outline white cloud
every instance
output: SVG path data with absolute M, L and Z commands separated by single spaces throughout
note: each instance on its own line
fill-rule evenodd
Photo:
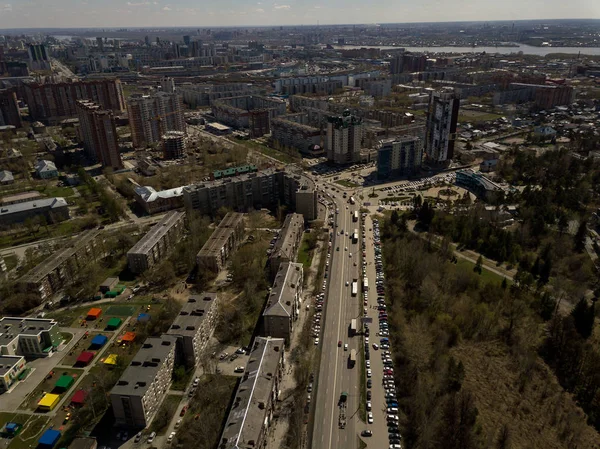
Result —
M 279 5 L 275 4 L 274 7 L 274 9 L 279 10 L 287 10 L 291 9 L 291 6 L 289 5 Z
M 164 7 L 161 9 L 164 11 L 171 11 L 171 9 L 168 5 Z
M 263 13 L 265 12 L 264 9 L 260 8 L 259 8 L 255 10 L 257 13 Z
M 1 7 L 1 11 L 5 12 L 9 12 L 12 11 L 12 4 L 5 4 Z
M 149 5 L 151 3 L 149 2 L 126 2 L 127 6 L 133 7 L 137 7 Z

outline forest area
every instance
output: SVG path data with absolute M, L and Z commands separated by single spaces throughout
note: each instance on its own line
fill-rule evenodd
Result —
M 570 314 L 560 315 L 554 305 L 548 315 L 548 295 L 529 285 L 483 282 L 477 271 L 452 263 L 453 255 L 443 244 L 441 248 L 407 230 L 406 217 L 394 214 L 383 222 L 382 232 L 388 303 L 394 359 L 396 383 L 402 415 L 406 448 L 435 449 L 597 448 L 600 444 L 597 415 L 600 379 L 593 369 L 598 358 L 581 332 L 593 334 L 590 328 L 595 325 L 593 304 L 580 306 Z M 435 213 L 420 218 L 435 220 Z M 588 400 L 595 394 L 596 402 Z

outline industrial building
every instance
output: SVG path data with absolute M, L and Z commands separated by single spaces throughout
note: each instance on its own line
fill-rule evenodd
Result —
M 234 401 L 231 408 L 222 434 L 217 446 L 218 449 L 261 448 L 265 446 L 269 428 L 273 419 L 275 405 L 278 399 L 283 372 L 285 367 L 284 350 L 284 339 L 257 337 L 254 342 L 244 374 L 237 388 Z
M 80 269 L 92 261 L 97 261 L 105 255 L 99 230 L 88 230 L 78 236 L 66 247 L 57 251 L 49 258 L 18 279 L 17 284 L 26 289 L 37 294 L 43 300 L 58 292 L 70 281 L 76 277 Z
M 345 111 L 341 116 L 329 116 L 327 119 L 327 127 L 326 148 L 328 160 L 336 164 L 348 164 L 360 162 L 360 151 L 362 147 L 363 129 L 362 119 L 353 115 L 349 111 Z
M 294 322 L 298 319 L 302 293 L 303 281 L 303 265 L 299 263 L 284 262 L 280 266 L 275 278 L 272 288 L 269 293 L 265 310 L 263 314 L 263 323 L 264 335 L 269 337 L 282 338 L 288 343 L 290 342 Z
M 166 159 L 178 159 L 184 157 L 186 148 L 185 139 L 185 133 L 180 131 L 169 131 L 162 136 L 163 158 Z
M 255 95 L 243 96 L 223 98 L 213 102 L 212 107 L 213 114 L 218 121 L 223 123 L 236 129 L 249 129 L 251 137 L 259 137 L 270 132 L 270 124 L 272 119 L 286 113 L 286 102 L 280 99 L 266 97 Z
M 163 335 L 159 337 L 151 337 L 146 339 L 110 393 L 110 398 L 117 425 L 135 428 L 144 428 L 148 426 L 157 412 L 169 389 L 171 382 L 176 350 L 176 337 L 168 335 Z
M 139 186 L 134 189 L 134 194 L 136 202 L 140 205 L 145 212 L 150 215 L 157 213 L 164 212 L 182 207 L 184 206 L 183 197 L 183 191 L 184 187 L 179 187 L 161 191 L 157 191 L 153 188 L 149 186 Z
M 269 257 L 269 265 L 272 278 L 274 278 L 278 271 L 281 264 L 288 262 L 295 262 L 297 254 L 304 231 L 304 218 L 301 214 L 293 213 L 287 215 L 285 219 L 281 230 L 278 236 L 273 249 Z
M 242 241 L 244 233 L 244 214 L 231 212 L 226 215 L 198 253 L 196 257 L 196 261 L 201 268 L 211 270 L 216 273 L 222 270 L 227 261 Z
M 276 169 L 269 169 L 258 172 L 241 175 L 235 177 L 206 182 L 184 187 L 184 203 L 187 210 L 196 210 L 205 215 L 213 215 L 221 207 L 229 208 L 238 211 L 266 208 L 274 209 L 280 204 L 286 204 L 293 210 L 304 215 L 306 220 L 313 220 L 317 218 L 317 193 L 313 181 L 300 173 L 296 174 L 290 170 Z
M 313 126 L 309 119 L 308 113 L 297 113 L 280 116 L 272 120 L 271 124 L 272 142 L 275 147 L 279 146 L 282 149 L 291 148 L 298 150 L 300 153 L 313 156 L 312 149 L 316 146 L 322 147 L 322 133 L 320 128 Z
M 24 89 L 25 96 L 31 119 L 56 124 L 66 118 L 77 116 L 76 105 L 76 100 L 90 100 L 97 104 L 103 109 L 113 110 L 115 112 L 121 112 L 125 110 L 124 94 L 119 79 L 103 79 L 99 80 L 55 83 L 24 82 Z
M 427 114 L 427 121 L 425 143 L 425 152 L 427 156 L 427 163 L 434 166 L 443 165 L 447 165 L 454 155 L 454 147 L 460 101 L 454 92 L 431 92 Z
M 20 223 L 24 222 L 28 219 L 38 216 L 43 216 L 48 224 L 57 223 L 69 219 L 68 202 L 63 198 L 45 198 L 8 205 L 3 205 L 0 210 L 0 226 L 7 226 L 16 223 Z
M 177 362 L 181 361 L 188 367 L 194 367 L 200 362 L 201 356 L 209 340 L 213 334 L 216 323 L 217 311 L 217 293 L 202 292 L 198 295 L 190 296 L 188 300 L 183 306 L 179 314 L 173 322 L 167 334 L 177 338 Z
M 185 212 L 171 211 L 147 232 L 145 236 L 134 245 L 127 253 L 128 266 L 131 272 L 138 274 L 143 272 L 151 268 L 156 264 L 161 262 L 171 252 L 183 233 L 185 225 L 184 220 L 185 216 Z
M 377 163 L 377 179 L 386 179 L 394 177 L 410 176 L 418 173 L 421 167 L 423 154 L 423 147 L 422 140 L 416 136 L 405 136 L 397 138 L 382 141 L 378 150 Z
M 151 95 L 135 95 L 130 98 L 127 103 L 127 107 L 132 136 L 133 144 L 135 148 L 145 148 L 150 145 L 159 143 L 163 135 L 168 131 L 175 131 L 186 132 L 186 127 L 181 100 L 177 93 L 158 92 Z
M 77 115 L 79 119 L 79 132 L 87 155 L 92 161 L 101 163 L 103 167 L 109 167 L 115 170 L 123 169 L 123 165 L 119 151 L 118 137 L 113 112 L 110 110 L 102 110 L 99 105 L 89 100 L 78 100 L 76 104 Z
M 0 318 L 0 355 L 17 356 L 22 356 L 28 358 L 40 358 L 49 356 L 59 346 L 63 339 L 57 322 L 52 319 L 9 317 Z

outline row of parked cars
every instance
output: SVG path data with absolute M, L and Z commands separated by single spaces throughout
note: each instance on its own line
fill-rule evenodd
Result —
M 320 341 L 321 321 L 322 317 L 323 305 L 325 298 L 325 292 L 327 285 L 327 276 L 329 269 L 329 264 L 331 256 L 331 246 L 329 246 L 327 253 L 327 260 L 325 270 L 325 277 L 323 281 L 321 292 L 316 296 L 315 301 L 315 314 L 313 320 L 312 336 L 313 336 L 315 345 L 319 345 Z M 330 243 L 331 241 L 331 235 L 330 237 Z
M 387 408 L 386 413 L 386 418 L 388 429 L 389 449 L 402 449 L 401 443 L 402 437 L 399 428 L 398 404 L 397 393 L 394 378 L 394 369 L 389 337 L 389 326 L 387 308 L 385 301 L 385 275 L 383 271 L 383 264 L 379 224 L 378 220 L 374 219 L 373 224 L 376 276 L 376 287 L 378 295 L 377 300 L 378 305 L 379 343 L 383 365 L 383 377 L 382 381 L 384 389 Z M 373 344 L 375 350 L 377 345 Z

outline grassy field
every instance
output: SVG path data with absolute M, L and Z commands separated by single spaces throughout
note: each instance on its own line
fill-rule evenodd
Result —
M 297 262 L 302 263 L 305 270 L 311 267 L 312 260 L 315 251 L 310 251 L 308 245 L 306 241 L 306 233 L 301 243 L 298 253 Z
M 9 422 L 14 422 L 24 425 L 18 436 L 10 441 L 9 448 L 12 449 L 29 449 L 32 447 L 37 447 L 37 441 L 45 427 L 48 424 L 49 418 L 45 416 L 40 416 L 14 413 L 0 412 L 0 427 L 2 427 Z
M 469 122 L 476 123 L 488 121 L 492 121 L 504 116 L 498 114 L 481 111 L 478 111 L 461 109 L 458 118 L 458 122 L 461 123 Z
M 150 430 L 157 432 L 158 435 L 164 435 L 167 429 L 171 419 L 175 413 L 180 402 L 183 396 L 175 395 L 167 395 L 161 405 L 153 422 L 151 423 Z
M 482 267 L 482 272 L 480 275 L 481 280 L 487 283 L 492 283 L 501 284 L 504 278 L 501 276 L 487 269 L 484 264 Z M 457 266 L 463 268 L 467 270 L 473 271 L 475 264 L 467 260 L 460 258 L 458 258 Z M 507 280 L 508 286 L 513 282 L 508 279 Z
M 360 187 L 359 184 L 356 183 L 345 179 L 339 179 L 341 180 L 337 180 L 334 182 L 342 186 L 350 188 L 355 188 Z
M 50 197 L 69 197 L 75 195 L 73 188 L 69 187 L 61 187 L 53 185 L 46 185 L 48 186 L 37 187 L 36 189 L 43 195 Z
M 4 256 L 4 258 L 8 272 L 9 271 L 13 269 L 17 266 L 18 260 L 18 256 L 14 255 L 6 255 L 8 256 Z
M 250 140 L 242 140 L 238 139 L 230 138 L 231 141 L 236 143 L 236 144 L 244 146 L 250 150 L 257 151 L 265 155 L 275 159 L 285 164 L 293 163 L 299 161 L 290 155 L 274 149 Z

